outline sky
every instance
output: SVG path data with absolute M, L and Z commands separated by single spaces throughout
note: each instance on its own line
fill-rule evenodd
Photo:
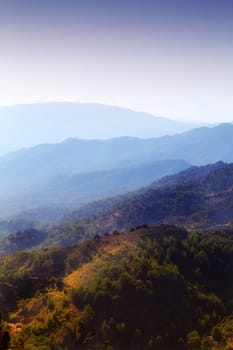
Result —
M 0 0 L 0 105 L 10 105 L 39 102 L 60 101 L 94 102 L 125 107 L 135 110 L 180 120 L 194 120 L 210 122 L 233 121 L 233 0 L 78 0 Z

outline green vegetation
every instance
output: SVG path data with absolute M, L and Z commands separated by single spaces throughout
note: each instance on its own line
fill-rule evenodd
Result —
M 88 241 L 88 240 L 76 246 L 62 249 L 57 248 L 53 248 L 49 250 L 37 251 L 32 253 L 20 252 L 0 257 L 0 277 L 1 281 L 0 288 L 0 301 L 1 309 L 6 316 L 9 311 L 14 310 L 18 302 L 34 296 L 38 292 L 42 291 L 51 286 L 62 285 L 62 277 L 67 273 L 78 267 L 91 259 L 92 254 L 96 252 L 98 244 L 98 241 Z
M 55 246 L 60 246 L 64 247 L 73 245 L 78 242 L 87 239 L 94 237 L 97 231 L 95 225 L 81 222 L 76 223 L 72 223 L 57 224 L 52 226 L 42 227 L 38 229 L 31 227 L 26 228 L 9 234 L 0 241 L 0 253 L 11 253 L 21 251 L 25 251 L 51 248 Z
M 107 235 L 101 238 L 97 236 L 93 239 L 68 248 L 55 248 L 43 251 L 11 254 L 1 258 L 0 271 L 1 282 L 0 295 L 0 303 L 4 316 L 8 320 L 14 344 L 23 349 L 49 349 L 53 350 L 66 349 L 148 349 L 165 350 L 230 349 L 233 329 L 233 322 L 230 316 L 233 310 L 233 263 L 233 233 L 231 229 L 200 233 L 187 231 L 174 226 L 163 225 L 156 227 L 143 227 L 125 234 L 115 232 L 115 235 Z

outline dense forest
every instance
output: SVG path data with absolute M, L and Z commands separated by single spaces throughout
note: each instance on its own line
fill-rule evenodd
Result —
M 196 349 L 231 349 L 231 338 L 233 327 L 231 316 L 233 309 L 233 232 L 231 228 L 209 232 L 188 231 L 174 226 L 162 225 L 153 227 L 144 226 L 126 233 L 116 232 L 82 242 L 71 247 L 40 250 L 32 252 L 19 252 L 2 256 L 0 263 L 1 284 L 0 289 L 0 302 L 4 319 L 12 337 L 12 347 L 29 350 L 36 349 L 44 350 L 75 349 L 156 349 L 161 350 Z

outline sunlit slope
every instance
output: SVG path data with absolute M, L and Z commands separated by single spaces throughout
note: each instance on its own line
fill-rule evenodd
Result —
M 231 296 L 233 288 L 232 277 L 233 242 L 231 229 L 215 232 L 193 233 L 174 226 L 163 225 L 156 227 L 143 227 L 125 234 L 117 233 L 90 241 L 65 249 L 55 249 L 33 253 L 19 253 L 2 258 L 0 271 L 2 280 L 1 291 L 1 306 L 5 302 L 3 311 L 5 320 L 9 312 L 9 324 L 13 338 L 13 344 L 22 349 L 58 349 L 66 347 L 68 349 L 152 349 L 189 349 L 194 342 L 199 348 L 209 341 L 212 349 L 226 349 L 230 342 L 229 328 L 231 323 L 230 316 L 232 311 Z

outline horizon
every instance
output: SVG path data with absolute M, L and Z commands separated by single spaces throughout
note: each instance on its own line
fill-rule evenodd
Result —
M 166 118 L 126 108 L 106 105 L 95 103 L 84 103 L 66 102 L 51 102 L 32 104 L 19 104 L 11 106 L 0 106 L 0 119 L 1 123 L 0 138 L 0 155 L 3 156 L 9 153 L 43 144 L 55 144 L 60 143 L 68 139 L 91 140 L 106 140 L 127 137 L 145 139 L 159 138 L 168 135 L 182 134 L 187 131 L 205 127 L 211 128 L 223 123 L 208 123 L 193 121 L 183 121 Z M 227 124 L 233 124 L 226 121 Z
M 22 103 L 8 104 L 0 105 L 0 109 L 7 108 L 12 108 L 20 106 L 29 106 L 42 105 L 63 104 L 75 104 L 90 105 L 94 105 L 113 108 L 116 108 L 129 111 L 132 112 L 145 114 L 159 119 L 165 119 L 182 123 L 188 123 L 196 125 L 202 125 L 213 126 L 217 124 L 228 123 L 228 121 L 219 121 L 221 122 L 215 121 L 210 122 L 206 121 L 207 122 L 200 120 L 202 119 L 190 119 L 188 120 L 177 117 L 171 116 L 173 117 L 168 117 L 166 116 L 153 114 L 149 112 L 146 112 L 142 110 L 137 110 L 133 108 L 123 106 L 119 105 L 114 105 L 106 103 L 101 103 L 94 101 L 80 101 L 62 100 L 58 101 L 52 100 L 50 101 L 38 101 L 26 103 Z M 229 123 L 233 123 L 233 117 L 232 120 L 229 120 Z
M 233 116 L 226 120 L 220 119 L 222 120 L 210 120 L 212 121 L 198 119 L 198 117 L 195 119 L 188 119 L 171 116 L 158 115 L 147 112 L 143 110 L 137 110 L 133 108 L 125 106 L 109 104 L 107 103 L 101 103 L 94 101 L 82 101 L 60 100 L 56 101 L 52 100 L 50 101 L 39 101 L 24 103 L 26 102 L 10 104 L 6 104 L 0 105 L 0 109 L 21 106 L 45 105 L 58 104 L 72 104 L 93 105 L 114 108 L 131 111 L 132 112 L 145 114 L 152 117 L 160 119 L 164 119 L 174 121 L 181 123 L 185 123 L 189 124 L 197 125 L 197 128 L 206 126 L 208 127 L 217 126 L 218 124 L 233 123 Z

